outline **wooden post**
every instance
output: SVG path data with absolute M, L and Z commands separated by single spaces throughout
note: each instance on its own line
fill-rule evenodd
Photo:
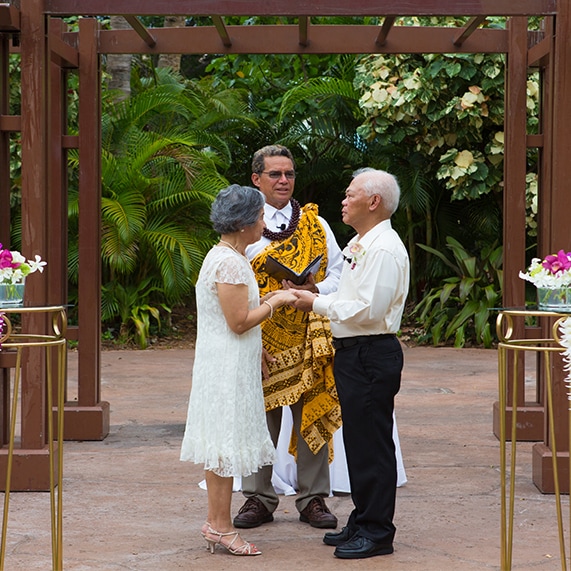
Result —
M 554 41 L 552 60 L 552 116 L 550 120 L 551 130 L 549 134 L 550 163 L 547 157 L 547 166 L 550 170 L 551 192 L 547 195 L 549 200 L 541 201 L 540 205 L 546 212 L 542 221 L 547 222 L 544 233 L 546 253 L 562 249 L 571 251 L 571 227 L 568 222 L 571 170 L 571 109 L 567 102 L 571 91 L 571 45 L 568 40 L 571 29 L 571 8 L 568 2 L 560 2 L 555 20 Z M 552 375 L 554 404 L 553 416 L 555 427 L 559 477 L 562 492 L 569 492 L 569 471 L 568 402 L 562 359 L 554 359 Z M 542 492 L 550 493 L 554 491 L 552 460 L 552 453 L 546 419 L 544 442 L 534 445 L 532 454 L 533 472 L 533 481 Z
M 509 45 L 507 57 L 505 96 L 505 119 L 504 200 L 503 307 L 525 307 L 525 282 L 517 277 L 520 270 L 525 269 L 526 227 L 526 182 L 527 160 L 526 106 L 527 90 L 527 18 L 517 17 L 509 20 Z M 518 352 L 517 403 L 513 403 L 513 382 L 511 382 L 513 367 L 511 351 L 507 361 L 508 390 L 506 416 L 510 423 L 512 407 L 517 407 L 518 429 L 518 440 L 540 441 L 543 437 L 544 409 L 539 395 L 534 402 L 527 402 L 525 391 L 525 356 L 523 352 Z M 514 319 L 514 338 L 522 339 L 528 337 L 523 318 Z M 493 426 L 494 434 L 499 437 L 499 419 L 502 412 L 497 401 L 493 411 Z
M 101 86 L 100 57 L 98 51 L 98 22 L 94 19 L 81 19 L 79 23 L 79 89 L 80 93 L 79 114 L 79 219 L 79 258 L 80 262 L 79 283 L 79 307 L 78 402 L 75 406 L 69 402 L 66 406 L 64 428 L 64 439 L 99 440 L 105 438 L 109 431 L 109 403 L 101 400 L 100 388 L 101 334 L 101 173 L 101 105 L 100 90 Z
M 10 147 L 9 131 L 4 129 L 0 126 L 0 242 L 5 246 L 9 246 L 10 230 Z M 0 122 L 2 121 L 1 117 L 9 115 L 9 91 L 10 87 L 9 70 L 9 40 L 7 35 L 0 33 Z
M 21 126 L 22 142 L 22 254 L 31 258 L 37 254 L 45 258 L 47 250 L 47 184 L 48 170 L 46 149 L 47 137 L 47 72 L 46 23 L 43 0 L 22 0 L 21 5 L 21 98 L 22 120 Z M 22 369 L 21 398 L 21 443 L 14 453 L 14 469 L 12 479 L 12 490 L 48 490 L 50 485 L 49 452 L 47 440 L 47 412 L 45 382 L 46 374 L 44 351 L 35 348 L 26 349 L 26 355 Z M 49 267 L 42 274 L 36 273 L 26 281 L 26 300 L 37 305 L 46 305 Z M 23 328 L 30 332 L 45 332 L 46 316 L 28 315 L 22 318 Z M 5 473 L 7 457 L 5 448 L 0 453 L 0 473 Z

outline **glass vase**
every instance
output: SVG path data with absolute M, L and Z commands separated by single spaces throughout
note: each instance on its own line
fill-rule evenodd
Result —
M 571 286 L 564 286 L 566 287 L 554 288 L 537 287 L 537 296 L 538 308 L 553 311 L 560 311 L 564 312 L 571 311 Z
M 20 305 L 23 303 L 25 286 L 25 279 L 20 282 L 11 284 L 6 284 L 4 283 L 0 284 L 0 307 L 5 306 L 11 306 Z

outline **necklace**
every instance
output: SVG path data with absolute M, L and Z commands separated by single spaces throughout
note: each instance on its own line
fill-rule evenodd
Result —
M 241 256 L 245 256 L 244 257 L 246 256 L 240 252 L 231 244 L 230 243 L 220 239 L 219 244 L 223 244 L 227 246 Z
M 263 231 L 263 236 L 273 241 L 286 239 L 294 233 L 296 229 L 300 219 L 301 209 L 300 205 L 298 201 L 294 199 L 291 200 L 292 208 L 292 215 L 288 227 L 284 230 L 280 232 L 273 232 L 265 228 Z

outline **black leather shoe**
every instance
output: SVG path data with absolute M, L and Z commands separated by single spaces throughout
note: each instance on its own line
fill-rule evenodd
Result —
M 366 558 L 379 555 L 391 554 L 394 550 L 392 544 L 384 544 L 376 543 L 365 537 L 356 534 L 348 541 L 336 547 L 334 554 L 336 557 L 344 559 L 355 559 Z
M 352 538 L 355 533 L 353 530 L 348 527 L 343 527 L 341 531 L 337 533 L 330 532 L 325 534 L 323 538 L 323 542 L 328 545 L 333 546 L 337 546 L 342 544 L 348 541 Z

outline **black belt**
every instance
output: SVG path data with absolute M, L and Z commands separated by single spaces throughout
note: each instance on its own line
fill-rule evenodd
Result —
M 396 334 L 390 333 L 388 334 L 364 335 L 342 338 L 333 338 L 332 342 L 333 346 L 336 350 L 338 349 L 350 347 L 358 344 L 376 340 L 383 339 L 394 338 Z

